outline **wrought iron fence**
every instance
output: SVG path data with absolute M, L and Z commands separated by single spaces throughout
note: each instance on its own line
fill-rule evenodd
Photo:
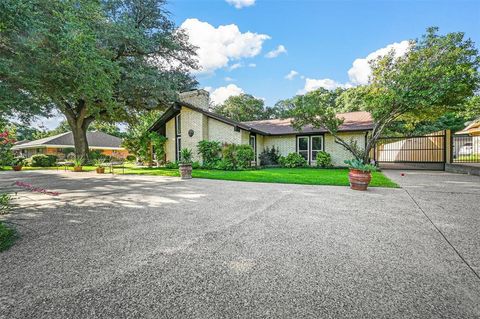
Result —
M 480 163 L 480 136 L 458 135 L 452 135 L 452 162 L 457 163 Z

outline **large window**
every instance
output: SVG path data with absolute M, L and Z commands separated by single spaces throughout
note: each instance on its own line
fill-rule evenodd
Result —
M 176 116 L 175 121 L 176 131 L 176 135 L 180 136 L 181 134 L 181 116 L 180 114 Z
M 181 116 L 179 113 L 175 118 L 175 124 L 176 142 L 176 159 L 178 162 L 181 158 L 180 153 L 181 155 Z
M 316 161 L 316 157 L 318 152 L 323 150 L 323 138 L 322 134 L 317 136 L 297 136 L 297 152 L 303 157 L 310 163 Z
M 301 136 L 297 137 L 297 146 L 298 152 L 301 156 L 305 158 L 305 160 L 309 161 L 309 137 L 307 136 Z
M 311 136 L 311 159 L 312 161 L 316 161 L 317 154 L 318 152 L 323 150 L 323 136 Z

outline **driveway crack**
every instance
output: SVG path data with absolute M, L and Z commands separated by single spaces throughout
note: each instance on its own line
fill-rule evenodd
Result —
M 473 273 L 480 281 L 480 276 L 475 270 L 466 260 L 462 255 L 449 240 L 446 236 L 441 230 L 433 221 L 424 210 L 410 193 L 407 189 L 404 188 L 405 191 L 419 209 L 428 220 L 433 226 L 436 230 L 444 239 L 447 243 L 454 251 L 463 262 Z

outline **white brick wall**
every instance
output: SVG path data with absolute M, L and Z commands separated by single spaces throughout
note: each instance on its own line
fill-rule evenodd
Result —
M 201 113 L 192 110 L 186 107 L 181 107 L 181 149 L 186 148 L 192 150 L 193 161 L 201 161 L 201 157 L 198 153 L 198 149 L 197 146 L 199 141 L 206 139 L 204 127 L 204 119 L 206 116 Z M 192 138 L 188 134 L 189 129 L 194 131 Z
M 165 144 L 166 158 L 167 161 L 174 162 L 175 160 L 175 118 L 170 119 L 166 124 L 166 136 L 167 140 Z
M 265 149 L 267 147 L 271 148 L 273 145 L 277 149 L 279 149 L 279 153 L 283 156 L 287 156 L 288 154 L 296 151 L 296 136 L 294 135 L 286 135 L 284 136 L 265 136 L 264 139 L 264 145 Z
M 324 150 L 331 155 L 332 161 L 333 166 L 346 166 L 343 160 L 352 159 L 353 155 L 341 145 L 335 142 L 334 137 L 330 134 L 325 134 L 325 143 Z M 359 147 L 365 149 L 365 132 L 352 132 L 350 133 L 338 133 L 343 140 L 348 141 L 352 139 L 356 140 Z
M 242 144 L 242 130 L 239 132 L 235 131 L 233 126 L 232 126 L 211 118 L 208 118 L 208 139 L 212 141 L 218 141 L 222 143 L 227 143 Z

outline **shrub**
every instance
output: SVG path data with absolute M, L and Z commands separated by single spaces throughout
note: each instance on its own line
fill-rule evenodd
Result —
M 133 155 L 128 155 L 127 154 L 126 159 L 128 162 L 132 162 L 136 161 L 136 157 Z
M 17 236 L 14 228 L 7 227 L 4 222 L 0 222 L 0 252 L 5 250 L 12 246 Z
M 10 195 L 6 193 L 0 193 L 0 214 L 8 214 L 11 208 L 10 202 L 12 198 L 11 195 Z
M 200 162 L 196 161 L 192 162 L 192 169 L 197 169 L 201 168 L 201 166 Z
M 262 152 L 259 156 L 260 161 L 260 165 L 263 166 L 278 165 L 280 156 L 279 154 L 279 150 L 274 147 L 273 146 L 270 150 L 267 146 Z
M 24 166 L 26 163 L 26 161 L 24 157 L 17 157 L 13 158 L 13 159 L 11 163 L 11 166 Z
M 53 155 L 36 154 L 38 155 L 33 155 L 29 160 L 30 166 L 35 167 L 49 167 L 54 166 L 57 160 L 57 156 Z
M 224 170 L 231 170 L 244 169 L 250 167 L 251 163 L 254 159 L 254 152 L 253 148 L 249 145 L 225 144 L 222 150 L 222 159 L 217 163 L 216 168 Z
M 88 158 L 89 160 L 94 161 L 103 157 L 104 157 L 101 151 L 99 150 L 91 150 L 90 152 L 89 150 Z
M 284 157 L 280 157 L 279 162 L 282 166 L 289 168 L 301 167 L 305 167 L 307 164 L 307 162 L 300 154 L 296 153 L 291 153 Z
M 237 162 L 237 169 L 243 169 L 247 168 L 251 166 L 251 162 L 255 159 L 255 153 L 253 149 L 250 145 L 238 145 L 236 150 Z
M 332 167 L 331 155 L 328 153 L 324 151 L 318 151 L 316 157 L 316 163 L 318 167 L 326 168 L 331 167 Z
M 178 162 L 173 162 L 167 161 L 165 164 L 165 168 L 170 169 L 178 169 L 179 167 Z
M 215 167 L 220 160 L 220 154 L 222 149 L 221 146 L 220 142 L 216 141 L 209 141 L 203 140 L 198 143 L 197 149 L 198 147 L 198 153 L 202 156 L 203 164 L 206 167 L 211 168 Z

